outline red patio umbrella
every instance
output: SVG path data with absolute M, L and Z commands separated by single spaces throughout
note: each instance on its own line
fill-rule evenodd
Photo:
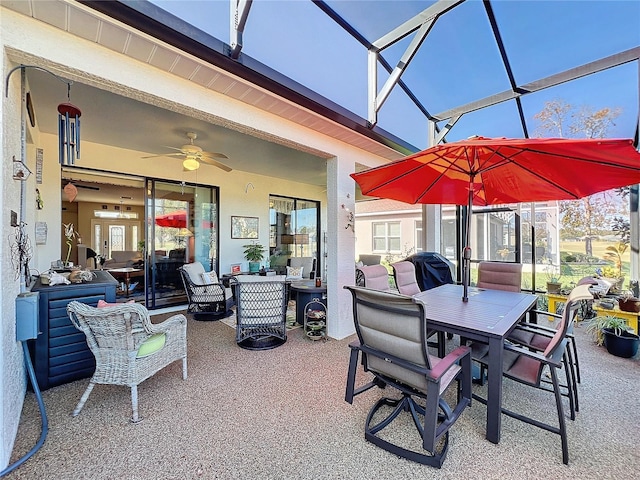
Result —
M 187 214 L 185 210 L 179 210 L 156 216 L 155 222 L 157 226 L 165 227 L 182 228 L 186 228 L 187 224 Z
M 467 140 L 438 145 L 391 163 L 351 175 L 359 185 L 364 195 L 393 199 L 408 203 L 468 205 L 463 277 L 464 290 L 463 301 L 468 299 L 470 251 L 469 245 L 470 215 L 472 205 L 485 205 L 577 199 L 610 189 L 640 183 L 640 156 L 630 139 L 516 139 L 473 137 Z

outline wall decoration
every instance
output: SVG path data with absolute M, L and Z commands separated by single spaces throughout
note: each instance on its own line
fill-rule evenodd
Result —
M 36 183 L 38 184 L 42 184 L 43 164 L 43 149 L 41 148 L 37 148 L 36 151 Z
M 259 218 L 257 217 L 231 216 L 231 239 L 257 239 L 259 231 Z
M 40 192 L 38 188 L 36 188 L 36 206 L 37 210 L 41 210 L 43 207 L 43 201 Z
M 69 202 L 73 202 L 74 201 L 76 197 L 78 192 L 76 187 L 70 181 L 64 188 L 63 190 Z
M 47 242 L 47 223 L 38 221 L 39 222 L 35 222 L 35 241 L 36 245 L 45 245 Z

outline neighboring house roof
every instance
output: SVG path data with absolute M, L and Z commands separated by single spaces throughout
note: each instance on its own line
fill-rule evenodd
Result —
M 389 199 L 375 199 L 377 200 L 372 200 L 357 202 L 355 210 L 357 215 L 374 213 L 389 212 L 412 211 L 421 212 L 421 205 L 413 205 Z

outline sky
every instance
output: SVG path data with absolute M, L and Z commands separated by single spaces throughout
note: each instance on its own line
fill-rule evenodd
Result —
M 640 0 L 565 1 L 549 0 L 496 0 L 491 3 L 517 85 L 522 85 L 640 45 Z M 251 8 L 243 37 L 243 54 L 248 55 L 313 90 L 363 118 L 367 118 L 367 50 L 345 32 L 309 0 L 255 0 Z M 483 4 L 478 0 L 468 0 L 436 21 L 402 78 L 429 113 L 435 114 L 510 89 Z M 639 65 L 635 62 L 523 97 L 522 102 L 531 137 L 536 127 L 533 116 L 542 109 L 546 101 L 561 99 L 578 108 L 587 106 L 595 110 L 605 107 L 620 108 L 622 112 L 607 136 L 614 138 L 633 138 L 639 115 Z M 374 41 L 431 5 L 433 1 L 339 0 L 326 2 L 370 41 Z M 449 142 L 475 135 L 509 137 L 524 137 L 515 103 L 511 101 L 464 115 L 447 136 Z M 379 112 L 378 125 L 420 149 L 427 147 L 427 120 L 397 85 Z M 229 1 L 156 0 L 152 2 L 222 41 L 229 44 Z M 413 36 L 409 36 L 381 52 L 389 63 L 394 66 Z M 378 91 L 386 79 L 386 72 L 378 67 Z

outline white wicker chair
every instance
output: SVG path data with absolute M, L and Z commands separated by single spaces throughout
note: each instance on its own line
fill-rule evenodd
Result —
M 182 360 L 183 380 L 187 378 L 186 316 L 179 314 L 175 315 L 159 324 L 152 324 L 147 309 L 140 304 L 129 303 L 101 308 L 96 308 L 80 302 L 72 301 L 67 305 L 67 311 L 73 324 L 86 335 L 87 343 L 96 359 L 96 368 L 88 386 L 73 413 L 73 417 L 79 414 L 96 383 L 105 384 L 125 385 L 131 388 L 132 414 L 132 422 L 139 422 L 137 386 L 173 361 Z

